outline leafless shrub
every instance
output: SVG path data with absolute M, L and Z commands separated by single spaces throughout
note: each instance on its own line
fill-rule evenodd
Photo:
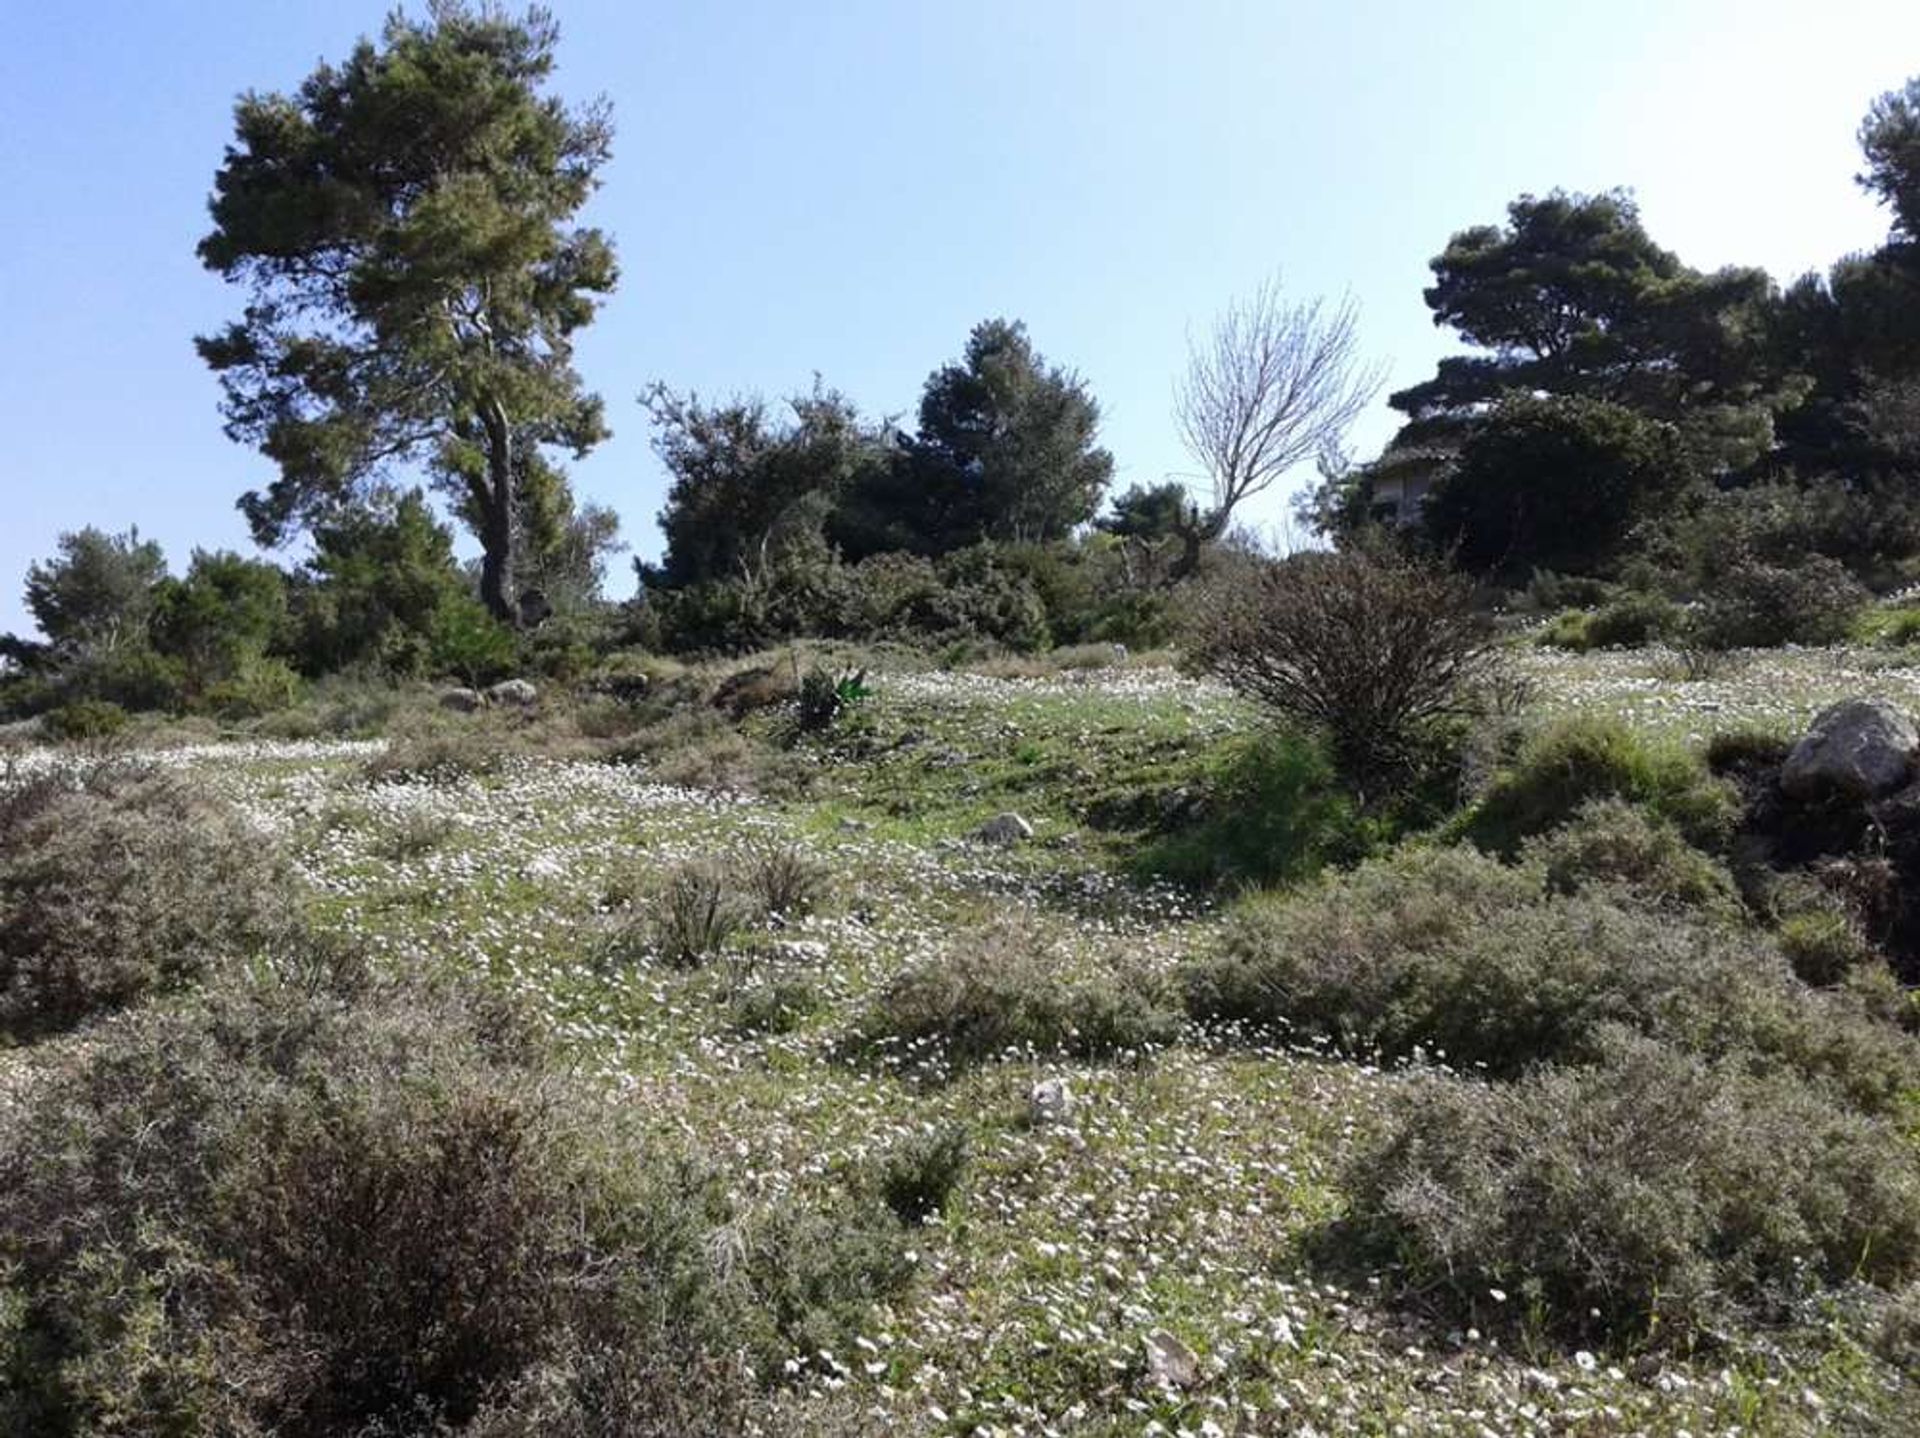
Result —
M 1486 625 L 1473 606 L 1472 586 L 1465 578 L 1397 553 L 1358 549 L 1301 553 L 1260 566 L 1249 585 L 1215 593 L 1202 619 L 1197 648 L 1199 661 L 1239 692 L 1290 719 L 1326 732 L 1341 770 L 1363 785 L 1389 780 L 1411 762 L 1435 723 L 1471 711 L 1473 691 L 1490 675 L 1494 655 Z
M 744 886 L 768 918 L 777 923 L 803 918 L 815 911 L 823 902 L 830 886 L 828 872 L 822 863 L 794 844 L 769 842 L 753 847 L 737 862 Z

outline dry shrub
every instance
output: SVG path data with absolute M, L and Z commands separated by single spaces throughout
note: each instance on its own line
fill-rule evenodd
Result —
M 776 923 L 790 922 L 813 914 L 826 900 L 831 888 L 831 876 L 824 863 L 794 844 L 769 842 L 754 847 L 735 863 L 745 889 L 768 919 Z
M 1694 1343 L 1726 1323 L 1782 1317 L 1813 1289 L 1855 1280 L 1891 1285 L 1920 1272 L 1920 1157 L 1894 1124 L 1847 1110 L 1787 1076 L 1758 1076 L 1642 1040 L 1612 1035 L 1591 1067 L 1537 1070 L 1507 1086 L 1435 1078 L 1419 1085 L 1380 1143 L 1358 1156 L 1347 1172 L 1354 1227 L 1401 1263 L 1407 1280 L 1465 1320 L 1487 1324 L 1530 1316 L 1557 1333 L 1629 1343 Z
M 642 765 L 657 782 L 675 787 L 755 794 L 775 785 L 780 765 L 771 749 L 747 737 L 709 709 L 681 709 L 619 741 L 605 756 L 612 762 Z
M 1217 953 L 1192 965 L 1187 974 L 1188 1005 L 1196 1017 L 1292 1027 L 1326 1036 L 1347 1051 L 1398 1057 L 1420 1050 L 1458 1065 L 1511 1077 L 1540 1062 L 1590 1060 L 1610 1026 L 1632 1028 L 1683 1049 L 1825 1084 L 1861 1108 L 1884 1112 L 1910 1087 L 1920 1046 L 1869 1016 L 1859 998 L 1805 989 L 1765 936 L 1621 901 L 1621 894 L 1549 895 L 1537 869 L 1509 868 L 1465 849 L 1413 852 L 1368 864 L 1302 894 L 1252 902 L 1236 913 Z
M 1050 1054 L 1092 1058 L 1147 1051 L 1172 1041 L 1179 1025 L 1164 982 L 1142 968 L 1123 962 L 1100 968 L 1088 965 L 1022 923 L 1008 921 L 973 930 L 938 958 L 903 970 L 883 991 L 857 1031 L 856 1045 L 869 1050 L 884 1049 L 910 1062 L 966 1065 L 1005 1056 Z
M 679 968 L 695 968 L 718 956 L 751 918 L 748 906 L 735 887 L 732 876 L 722 864 L 704 860 L 685 863 L 669 873 L 649 900 L 651 911 L 646 920 L 654 949 L 665 962 Z
M 286 942 L 298 922 L 293 878 L 268 841 L 231 810 L 183 777 L 106 764 L 72 775 L 48 775 L 0 793 L 0 1037 L 28 1038 L 67 1028 L 89 1017 L 194 982 L 222 961 L 243 959 Z
M 511 751 L 505 736 L 483 728 L 461 728 L 397 738 L 363 767 L 368 780 L 384 783 L 449 783 L 496 774 L 503 767 Z
M 751 1363 L 773 1373 L 787 1354 L 846 1343 L 861 1308 L 904 1276 L 896 1225 L 882 1213 L 733 1212 L 720 1183 L 672 1154 L 653 1151 L 627 1114 L 595 1089 L 539 1071 L 537 1050 L 489 1010 L 453 996 L 390 992 L 352 1004 L 277 989 L 217 993 L 199 1007 L 147 1013 L 65 1061 L 0 1128 L 0 1432 L 479 1433 L 675 1434 L 740 1431 Z
M 1466 711 L 1471 692 L 1494 660 L 1486 626 L 1474 609 L 1472 584 L 1465 577 L 1397 553 L 1359 549 L 1304 553 L 1259 566 L 1251 581 L 1216 590 L 1200 616 L 1195 658 L 1239 692 L 1292 721 L 1326 732 L 1341 770 L 1364 784 L 1390 779 L 1417 761 L 1435 724 Z

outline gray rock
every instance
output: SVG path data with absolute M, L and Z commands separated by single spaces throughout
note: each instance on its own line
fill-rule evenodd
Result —
M 971 837 L 977 842 L 1003 847 L 1013 847 L 1032 839 L 1034 831 L 1030 823 L 1018 814 L 1008 811 L 994 816 L 974 831 Z
M 1197 1355 L 1179 1339 L 1163 1330 L 1156 1329 L 1144 1339 L 1147 1376 L 1149 1381 L 1159 1386 L 1184 1389 L 1193 1387 L 1199 1380 L 1199 1367 Z
M 475 689 L 457 687 L 443 691 L 439 696 L 438 702 L 441 708 L 462 713 L 471 713 L 477 711 L 485 705 L 485 697 Z
M 1780 787 L 1790 797 L 1806 800 L 1834 796 L 1865 800 L 1881 797 L 1902 787 L 1911 776 L 1916 751 L 1920 751 L 1920 732 L 1903 712 L 1883 699 L 1854 699 L 1828 708 L 1815 719 L 1808 733 L 1794 745 L 1780 774 Z
M 1076 1100 L 1065 1078 L 1054 1077 L 1042 1080 L 1032 1087 L 1029 1097 L 1030 1117 L 1037 1126 L 1064 1122 L 1072 1116 Z
M 508 679 L 495 684 L 487 690 L 487 697 L 493 703 L 525 708 L 536 704 L 539 696 L 536 687 L 525 679 Z

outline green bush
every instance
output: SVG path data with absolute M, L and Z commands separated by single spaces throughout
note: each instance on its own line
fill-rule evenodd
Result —
M 1596 648 L 1636 648 L 1670 636 L 1678 630 L 1683 619 L 1682 610 L 1665 596 L 1641 591 L 1630 591 L 1602 606 L 1591 615 L 1587 627 L 1589 646 Z
M 1596 888 L 1630 896 L 1635 900 L 1660 909 L 1689 911 L 1737 923 L 1742 909 L 1731 874 L 1720 862 L 1692 846 L 1670 825 L 1615 797 L 1588 802 L 1565 824 L 1526 841 L 1521 851 L 1526 860 L 1542 868 L 1549 891 L 1569 895 Z
M 1672 911 L 1657 912 L 1602 891 L 1570 898 L 1546 893 L 1539 870 L 1511 868 L 1468 850 L 1431 850 L 1375 861 L 1296 896 L 1256 898 L 1235 912 L 1216 952 L 1191 964 L 1185 976 L 1189 1010 L 1198 1019 L 1284 1026 L 1323 1036 L 1350 1053 L 1398 1058 L 1420 1051 L 1458 1066 L 1511 1077 L 1539 1062 L 1590 1060 L 1609 1027 L 1629 1027 L 1680 1048 L 1826 1084 L 1863 1109 L 1885 1110 L 1910 1086 L 1920 1047 L 1870 1016 L 1853 996 L 1816 994 L 1800 984 L 1765 937 Z
M 1751 774 L 1775 768 L 1784 763 L 1793 741 L 1774 731 L 1754 727 L 1717 732 L 1709 738 L 1705 752 L 1705 761 L 1710 772 L 1717 776 Z
M 853 1047 L 923 1069 L 972 1064 L 1014 1054 L 1095 1057 L 1142 1052 L 1172 1041 L 1179 1020 L 1159 981 L 1126 963 L 1096 968 L 1079 962 L 1020 923 L 1004 922 L 970 932 L 943 955 L 904 970 L 883 990 L 855 1031 Z
M 1556 827 L 1593 799 L 1624 799 L 1676 827 L 1691 843 L 1711 848 L 1724 844 L 1738 816 L 1738 801 L 1733 789 L 1712 777 L 1688 752 L 1644 738 L 1617 719 L 1583 716 L 1559 722 L 1529 737 L 1511 766 L 1499 773 L 1464 822 L 1464 832 L 1484 849 L 1511 856 L 1527 838 Z
M 1780 565 L 1750 558 L 1727 566 L 1704 594 L 1692 621 L 1699 640 L 1720 649 L 1771 647 L 1787 644 L 1828 645 L 1845 639 L 1869 596 L 1840 562 L 1822 555 L 1811 555 Z
M 658 1435 L 742 1431 L 749 1363 L 776 1375 L 785 1356 L 847 1341 L 858 1308 L 905 1276 L 896 1228 L 885 1216 L 733 1213 L 721 1185 L 675 1155 L 657 1151 L 604 1095 L 528 1066 L 538 1056 L 487 1010 L 444 996 L 393 993 L 349 1005 L 272 988 L 146 1015 L 71 1056 L 19 1106 L 0 1117 L 0 1431 L 77 1433 L 612 1432 Z
M 444 731 L 398 737 L 363 766 L 364 777 L 376 783 L 449 783 L 496 774 L 504 765 L 510 753 L 502 735 L 479 728 L 461 727 Z
M 1780 947 L 1796 975 L 1810 985 L 1825 987 L 1840 983 L 1853 969 L 1877 962 L 1879 956 L 1852 918 L 1831 908 L 1818 908 L 1790 915 L 1781 921 L 1776 936 Z
M 87 1018 L 193 982 L 224 961 L 239 963 L 292 937 L 298 905 L 293 878 L 268 841 L 231 810 L 185 778 L 108 765 L 76 776 L 54 775 L 0 791 L 0 1037 L 29 1038 L 71 1027 Z
M 195 700 L 194 709 L 228 720 L 253 718 L 287 708 L 295 702 L 301 690 L 301 677 L 283 661 L 277 659 L 251 658 L 241 664 L 233 675 L 210 684 Z
M 1813 1289 L 1855 1281 L 1893 1285 L 1920 1270 L 1920 1157 L 1893 1124 L 1848 1111 L 1786 1076 L 1761 1077 L 1642 1041 L 1614 1036 L 1591 1067 L 1537 1070 L 1506 1086 L 1434 1078 L 1417 1086 L 1381 1142 L 1362 1151 L 1347 1170 L 1353 1229 L 1400 1265 L 1408 1282 L 1469 1321 L 1487 1325 L 1529 1318 L 1567 1336 L 1684 1346 L 1735 1322 L 1775 1318 Z
M 1591 613 L 1579 610 L 1567 610 L 1557 613 L 1534 634 L 1533 639 L 1539 646 L 1583 653 L 1595 646 L 1591 636 Z
M 745 1035 L 789 1033 L 822 1007 L 823 999 L 818 987 L 806 979 L 788 977 L 742 989 L 730 1000 L 730 1022 L 735 1032 Z
M 1323 746 L 1311 738 L 1283 730 L 1241 739 L 1211 763 L 1204 779 L 1204 803 L 1198 823 L 1154 839 L 1140 852 L 1135 865 L 1141 872 L 1196 886 L 1275 884 L 1309 878 L 1328 862 L 1357 857 L 1368 845 L 1368 832 Z
M 896 1143 L 879 1159 L 877 1183 L 883 1201 L 903 1223 L 922 1224 L 944 1211 L 967 1168 L 970 1152 L 967 1130 L 956 1125 L 924 1130 Z
M 50 738 L 66 741 L 86 741 L 110 738 L 124 731 L 129 721 L 127 711 L 118 704 L 110 701 L 81 699 L 72 701 L 46 712 L 41 718 L 42 731 Z

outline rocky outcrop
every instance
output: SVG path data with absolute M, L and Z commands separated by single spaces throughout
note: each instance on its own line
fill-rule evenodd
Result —
M 1853 699 L 1823 711 L 1790 752 L 1780 773 L 1780 788 L 1788 797 L 1803 801 L 1827 799 L 1875 800 L 1903 788 L 1913 775 L 1915 755 L 1920 751 L 1920 733 L 1905 714 L 1883 699 Z

